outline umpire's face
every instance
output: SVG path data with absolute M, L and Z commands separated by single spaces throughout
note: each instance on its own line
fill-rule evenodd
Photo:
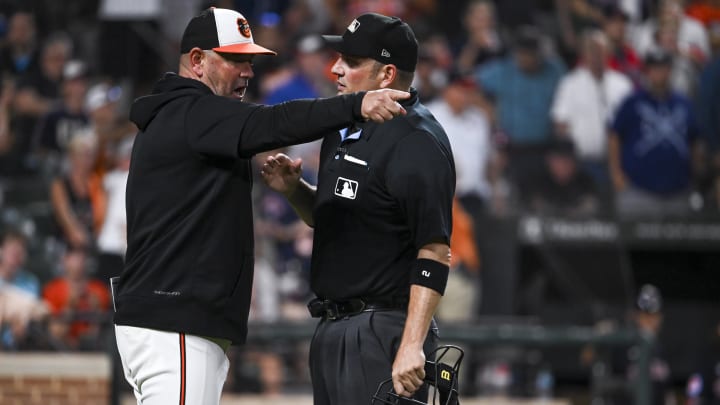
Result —
M 201 55 L 193 55 L 202 58 L 196 68 L 200 72 L 199 79 L 209 87 L 216 95 L 238 99 L 242 99 L 244 95 L 250 79 L 255 76 L 252 69 L 252 61 L 254 54 L 219 53 L 211 50 L 200 51 Z M 191 58 L 193 57 L 192 50 L 191 52 Z
M 384 65 L 370 58 L 358 57 L 349 55 L 341 54 L 330 71 L 337 76 L 337 86 L 338 94 L 346 94 L 361 91 L 368 91 L 388 87 L 392 80 L 388 81 L 387 71 L 389 67 L 394 67 L 394 65 Z

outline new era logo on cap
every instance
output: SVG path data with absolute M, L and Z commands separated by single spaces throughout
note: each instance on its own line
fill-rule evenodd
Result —
M 352 33 L 356 32 L 360 25 L 360 22 L 356 19 L 352 21 L 352 23 L 346 29 Z
M 388 58 L 392 56 L 391 55 L 386 49 L 382 49 L 381 54 L 381 56 Z
M 218 8 L 210 8 L 191 20 L 185 30 L 181 43 L 181 53 L 187 53 L 193 48 L 197 47 L 204 50 L 215 50 L 216 52 L 250 54 L 266 54 L 273 55 L 277 53 L 254 43 L 249 23 L 243 15 L 233 10 Z

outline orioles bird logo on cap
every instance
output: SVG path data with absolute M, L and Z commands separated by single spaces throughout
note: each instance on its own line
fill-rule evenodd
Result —
M 243 18 L 238 18 L 237 21 L 238 29 L 239 31 L 244 37 L 249 38 L 251 37 L 251 32 L 250 27 L 247 20 Z

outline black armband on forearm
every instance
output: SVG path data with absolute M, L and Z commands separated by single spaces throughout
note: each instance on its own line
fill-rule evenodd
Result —
M 416 260 L 415 265 L 411 272 L 410 283 L 420 285 L 434 290 L 443 295 L 446 287 L 450 267 L 434 260 L 421 258 Z

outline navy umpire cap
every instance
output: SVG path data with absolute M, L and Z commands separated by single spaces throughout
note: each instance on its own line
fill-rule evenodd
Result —
M 183 34 L 181 42 L 181 54 L 187 53 L 195 47 L 205 50 L 211 50 L 224 53 L 277 55 L 275 52 L 254 43 L 251 30 L 248 22 L 243 15 L 233 10 L 211 7 L 190 20 Z
M 418 58 L 418 43 L 410 26 L 397 17 L 390 17 L 374 13 L 366 13 L 352 21 L 342 36 L 332 35 L 324 35 L 323 37 L 330 47 L 339 52 L 346 55 L 371 58 L 383 64 L 392 64 L 401 70 L 414 73 Z

